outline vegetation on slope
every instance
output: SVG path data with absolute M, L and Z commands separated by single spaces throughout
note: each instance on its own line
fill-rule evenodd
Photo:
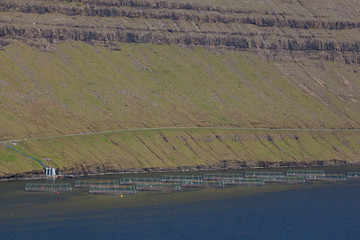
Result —
M 273 58 L 289 59 L 294 56 L 298 58 L 310 58 L 315 56 L 320 59 L 350 63 L 360 63 L 360 36 L 359 3 L 349 0 L 339 2 L 335 0 L 318 1 L 314 2 L 309 0 L 296 2 L 284 0 L 272 0 L 265 3 L 244 1 L 221 1 L 215 2 L 206 0 L 170 1 L 115 0 L 83 0 L 79 2 L 36 0 L 30 2 L 19 0 L 5 0 L 0 3 L 0 46 L 10 43 L 15 39 L 52 51 L 52 44 L 71 40 L 86 42 L 92 44 L 103 45 L 117 50 L 120 43 L 139 43 L 172 44 L 191 46 L 205 46 L 211 48 L 223 48 L 254 52 L 261 56 Z
M 178 130 L 164 129 L 158 130 L 130 131 L 104 134 L 77 136 L 40 140 L 30 140 L 19 143 L 14 147 L 19 150 L 36 156 L 48 165 L 58 168 L 65 174 L 78 173 L 86 174 L 93 173 L 139 171 L 179 170 L 232 169 L 248 167 L 301 166 L 312 166 L 354 164 L 358 163 L 357 157 L 360 152 L 359 142 L 360 138 L 358 132 L 295 131 L 279 131 L 220 129 L 194 129 Z M 42 172 L 40 164 L 26 158 L 7 148 L 0 149 L 2 161 L 0 163 L 0 175 L 8 176 L 15 172 Z
M 191 49 L 173 46 L 151 45 L 124 45 L 121 51 L 111 51 L 102 47 L 94 47 L 78 43 L 65 43 L 57 46 L 56 51 L 52 53 L 41 51 L 22 44 L 10 45 L 1 53 L 1 102 L 3 113 L 0 117 L 1 139 L 13 139 L 125 128 L 175 126 L 226 126 L 249 127 L 294 128 L 359 128 L 359 119 L 358 99 L 360 88 L 358 66 L 316 61 L 276 63 L 261 59 L 249 53 L 235 52 L 212 53 L 202 48 Z
M 360 24 L 359 3 L 349 0 L 290 1 L 286 0 L 251 1 L 239 0 L 210 1 L 206 0 L 157 1 L 137 0 L 83 0 L 79 1 L 49 0 L 1 0 L 0 6 L 0 141 L 4 146 L 0 151 L 0 176 L 29 171 L 42 171 L 37 163 L 6 148 L 5 143 L 18 139 L 16 148 L 30 155 L 45 159 L 64 172 L 99 172 L 158 167 L 163 168 L 175 168 L 181 166 L 233 167 L 277 165 L 358 163 L 358 145 L 360 80 Z M 175 129 L 110 133 L 94 135 L 28 140 L 33 138 L 90 132 L 159 127 L 219 127 L 208 129 Z M 352 129 L 352 131 L 301 131 L 301 129 Z M 300 129 L 300 131 L 261 131 L 258 128 L 279 129 Z M 250 128 L 259 130 L 247 131 L 233 128 Z
M 112 51 L 103 47 L 95 47 L 74 41 L 54 46 L 54 52 L 45 52 L 21 43 L 8 45 L 0 54 L 0 70 L 1 76 L 0 101 L 2 112 L 0 116 L 1 140 L 5 140 L 132 128 L 190 126 L 211 127 L 328 128 L 359 128 L 359 66 L 340 63 L 316 61 L 288 62 L 275 62 L 262 59 L 251 53 L 224 51 L 215 53 L 200 47 L 192 49 L 170 45 L 123 45 L 120 51 Z M 26 152 L 40 158 L 51 158 L 53 164 L 61 169 L 85 169 L 92 172 L 131 168 L 166 167 L 222 164 L 221 160 L 252 161 L 258 166 L 262 162 L 309 162 L 317 160 L 344 160 L 350 163 L 356 162 L 358 135 L 345 132 L 339 135 L 344 139 L 338 142 L 338 137 L 329 133 L 323 141 L 320 133 L 301 133 L 283 140 L 279 134 L 268 133 L 274 141 L 256 139 L 259 133 L 203 130 L 195 133 L 178 131 L 158 131 L 146 133 L 119 133 L 111 135 L 88 136 L 57 140 L 23 141 L 18 146 Z M 6 149 L 1 149 L 2 174 L 41 169 L 38 165 Z M 234 139 L 236 134 L 245 139 L 250 138 L 249 142 L 230 140 L 223 141 L 218 139 Z M 172 143 L 167 147 L 164 137 Z M 200 137 L 190 137 L 198 133 Z M 211 140 L 200 141 L 207 138 Z

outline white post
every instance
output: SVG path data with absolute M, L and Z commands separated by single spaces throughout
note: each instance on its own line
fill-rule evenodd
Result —
M 52 175 L 55 176 L 56 175 L 55 168 L 52 168 Z

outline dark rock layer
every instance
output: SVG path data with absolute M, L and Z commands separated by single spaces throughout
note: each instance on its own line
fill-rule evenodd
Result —
M 308 57 L 309 52 L 317 54 L 319 59 L 352 63 L 360 63 L 360 40 L 359 33 L 360 23 L 355 20 L 345 20 L 329 18 L 311 17 L 298 17 L 285 12 L 279 13 L 254 9 L 247 9 L 224 7 L 212 5 L 163 1 L 159 2 L 125 0 L 117 1 L 112 0 L 54 1 L 34 1 L 30 3 L 22 1 L 10 1 L 0 2 L 0 11 L 5 14 L 0 19 L 0 45 L 4 45 L 15 39 L 46 48 L 53 43 L 70 40 L 102 45 L 117 49 L 121 43 L 141 43 L 174 44 L 190 46 L 203 46 L 213 48 L 228 48 L 238 50 L 255 52 L 260 55 L 272 58 L 276 55 L 288 56 L 293 54 Z

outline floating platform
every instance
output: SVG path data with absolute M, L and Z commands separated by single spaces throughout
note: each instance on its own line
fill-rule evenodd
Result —
M 305 177 L 303 176 L 283 176 L 279 177 L 268 177 L 263 179 L 265 183 L 287 183 L 291 184 L 304 183 L 305 181 Z
M 271 177 L 284 177 L 284 173 L 282 172 L 246 172 L 245 176 L 247 177 L 245 178 L 261 178 L 263 179 Z
M 263 179 L 253 178 L 244 178 L 240 179 L 226 179 L 222 180 L 223 184 L 226 185 L 246 186 L 263 186 L 265 183 Z
M 111 195 L 127 195 L 136 194 L 136 190 L 134 186 L 128 186 L 130 185 L 124 186 L 119 185 L 115 186 L 110 186 L 110 185 L 108 186 L 91 186 L 89 190 L 89 194 Z
M 181 187 L 179 183 L 163 183 L 159 182 L 161 183 L 138 183 L 136 186 L 136 190 L 141 191 L 181 191 Z
M 347 178 L 350 179 L 360 179 L 360 172 L 348 172 L 347 174 Z
M 324 170 L 288 170 L 287 172 L 287 176 L 302 176 L 306 178 L 306 177 L 321 176 L 325 176 L 325 174 Z
M 71 192 L 72 190 L 71 184 L 69 183 L 27 183 L 25 187 L 25 191 L 34 192 Z
M 224 187 L 224 183 L 221 181 L 202 181 L 196 181 L 186 180 L 181 183 L 181 187 L 186 188 L 222 188 Z
M 142 184 L 152 184 L 161 183 L 161 179 L 159 178 L 143 178 L 135 177 L 132 177 L 128 178 L 121 178 L 120 180 L 120 184 L 123 185 L 132 185 L 136 186 L 136 185 L 141 183 Z
M 232 180 L 241 179 L 242 177 L 242 175 L 240 174 L 228 174 L 212 173 L 204 173 L 203 181 L 204 180 Z
M 327 181 L 331 182 L 342 181 L 346 181 L 347 179 L 345 174 L 327 174 L 324 176 L 314 176 L 306 177 L 306 180 L 315 181 Z
M 82 180 L 76 180 L 74 187 L 76 188 L 80 188 L 89 189 L 93 186 L 100 186 L 104 185 L 109 186 L 115 186 L 119 185 L 118 181 L 117 180 L 105 179 L 84 179 Z
M 202 181 L 203 179 L 203 177 L 198 175 L 166 175 L 162 176 L 162 182 L 173 182 L 182 183 L 184 181 Z

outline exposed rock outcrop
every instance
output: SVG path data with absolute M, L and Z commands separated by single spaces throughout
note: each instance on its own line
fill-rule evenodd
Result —
M 0 3 L 0 9 L 4 14 L 0 18 L 0 44 L 4 45 L 12 39 L 16 39 L 45 48 L 47 44 L 52 44 L 61 41 L 71 40 L 104 45 L 118 50 L 120 43 L 139 43 L 178 44 L 190 46 L 200 45 L 212 48 L 228 48 L 245 51 L 251 51 L 268 58 L 283 58 L 287 56 L 294 55 L 309 57 L 309 53 L 315 53 L 319 59 L 334 61 L 343 61 L 347 63 L 360 63 L 360 38 L 359 33 L 360 23 L 352 18 L 338 19 L 333 17 L 309 16 L 294 16 L 290 11 L 276 12 L 249 8 L 227 7 L 203 4 L 160 1 L 161 2 L 139 1 L 122 1 L 84 0 L 82 1 L 34 1 L 30 3 L 19 1 L 5 1 Z M 46 39 L 46 44 L 40 39 Z

